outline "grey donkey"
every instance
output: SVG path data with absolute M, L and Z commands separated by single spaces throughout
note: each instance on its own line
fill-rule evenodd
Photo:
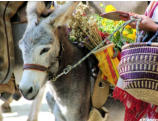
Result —
M 39 91 L 43 86 L 49 78 L 49 74 L 55 75 L 59 74 L 67 65 L 73 64 L 83 57 L 83 53 L 68 40 L 67 31 L 66 27 L 62 25 L 64 25 L 72 14 L 74 10 L 78 3 L 79 2 L 68 2 L 62 7 L 58 8 L 53 11 L 48 17 L 39 19 L 37 13 L 36 8 L 31 12 L 27 12 L 28 24 L 25 32 L 22 38 L 19 43 L 19 46 L 22 52 L 23 59 L 24 65 L 24 69 L 21 81 L 20 82 L 20 89 L 24 97 L 29 100 L 33 100 L 37 95 Z M 88 68 L 86 62 L 85 61 L 66 75 L 63 76 L 54 82 L 50 81 L 50 85 L 51 93 L 53 96 L 51 100 L 52 104 L 51 109 L 55 116 L 55 121 L 86 121 L 88 118 L 90 103 L 90 84 L 89 73 Z M 31 5 L 31 2 L 27 6 L 28 9 Z M 31 18 L 30 16 L 34 16 Z

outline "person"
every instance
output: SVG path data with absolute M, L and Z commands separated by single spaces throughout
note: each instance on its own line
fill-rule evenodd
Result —
M 158 29 L 158 23 L 157 25 L 158 21 L 158 1 L 151 1 L 149 5 L 146 10 L 145 15 L 141 15 L 132 13 L 129 13 L 130 15 L 137 18 L 141 18 L 141 20 L 139 26 L 140 29 L 148 32 L 156 32 Z M 130 25 L 133 27 L 137 26 L 136 25 L 136 22 L 132 22 Z
M 124 86 L 128 84 L 123 83 L 127 80 L 120 75 L 117 85 L 114 90 L 113 92 L 113 96 L 114 98 L 119 100 L 122 101 L 125 106 L 125 116 L 124 120 L 127 121 L 140 121 L 141 117 L 142 118 L 145 118 L 141 120 L 141 121 L 145 121 L 149 119 L 149 120 L 153 119 L 158 119 L 158 113 L 157 111 L 158 107 L 157 105 L 153 105 L 149 103 L 144 102 L 143 100 L 139 100 L 135 98 L 135 95 L 132 95 L 127 92 Z M 129 15 L 134 17 L 136 18 L 140 18 L 141 20 L 139 25 L 139 29 L 141 30 L 139 37 L 142 33 L 142 39 L 139 40 L 142 42 L 147 42 L 152 36 L 148 36 L 150 37 L 146 39 L 144 39 L 147 34 L 152 33 L 154 34 L 157 33 L 158 29 L 158 23 L 157 25 L 158 19 L 158 2 L 152 0 L 146 10 L 145 15 L 141 15 L 133 13 L 129 13 Z M 126 20 L 124 21 L 129 20 L 129 16 L 126 15 L 128 14 L 122 14 L 121 19 Z M 134 28 L 136 27 L 136 22 L 133 22 L 129 24 Z M 146 64 L 144 60 L 143 65 Z M 137 64 L 135 65 L 138 65 L 137 67 L 140 65 Z M 147 41 L 143 41 L 143 40 L 147 40 Z M 127 65 L 131 65 L 130 63 Z M 132 75 L 128 76 L 128 78 Z M 133 83 L 129 82 L 127 83 L 131 83 L 131 84 Z M 132 50 L 134 50 L 133 47 Z M 133 55 L 131 56 L 135 55 L 132 53 Z M 129 54 L 131 51 L 128 53 Z M 135 85 L 134 82 L 133 84 Z M 136 39 L 138 40 L 140 39 Z M 140 41 L 136 41 L 138 42 Z M 122 58 L 124 58 L 123 56 Z M 121 61 L 120 63 L 122 63 Z M 124 81 L 122 80 L 124 79 Z M 157 39 L 156 40 L 157 42 Z M 128 49 L 129 51 L 129 48 Z

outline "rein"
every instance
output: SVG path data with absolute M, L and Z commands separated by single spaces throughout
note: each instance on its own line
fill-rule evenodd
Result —
M 137 27 L 136 27 L 138 33 L 138 28 L 139 30 L 138 25 L 141 20 L 142 19 L 131 18 L 131 19 L 127 21 L 120 26 L 110 35 L 105 39 L 98 45 L 93 49 L 85 56 L 79 60 L 76 64 L 72 65 L 66 65 L 68 66 L 64 69 L 63 70 L 62 72 L 57 75 L 53 76 L 55 75 L 49 71 L 49 67 L 46 67 L 42 65 L 32 64 L 24 64 L 24 68 L 23 68 L 24 70 L 31 69 L 45 72 L 45 71 L 50 73 L 48 74 L 52 74 L 51 75 L 50 81 L 51 80 L 54 82 L 55 81 L 60 77 L 67 74 L 73 69 L 75 68 L 88 58 L 89 56 L 96 52 L 99 48 L 103 47 L 105 42 L 113 37 L 115 33 L 119 31 L 120 29 L 125 27 L 126 26 L 130 23 L 136 21 L 137 21 Z M 60 48 L 63 49 L 63 46 Z M 137 37 L 138 35 L 138 34 L 137 32 Z M 60 53 L 62 53 L 61 51 Z M 59 56 L 61 56 L 60 54 Z M 59 59 L 58 61 L 60 61 Z

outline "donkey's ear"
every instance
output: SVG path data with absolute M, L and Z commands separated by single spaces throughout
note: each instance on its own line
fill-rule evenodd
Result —
M 45 2 L 40 1 L 42 2 L 33 1 L 29 1 L 27 4 L 27 6 L 26 10 L 27 16 L 28 24 L 32 23 L 33 24 L 37 24 L 38 22 L 38 18 L 39 20 L 38 16 L 39 18 L 41 14 L 45 11 L 46 7 L 44 3 Z
M 72 14 L 79 2 L 73 2 L 71 1 L 70 3 L 70 1 L 64 4 L 64 5 L 60 7 L 55 9 L 53 13 L 47 18 L 45 22 L 51 24 L 52 22 L 55 27 L 65 24 L 66 22 L 67 24 L 67 22 L 72 15 Z

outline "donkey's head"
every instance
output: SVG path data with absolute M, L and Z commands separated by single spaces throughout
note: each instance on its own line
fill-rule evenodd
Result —
M 60 54 L 60 43 L 57 36 L 55 32 L 56 28 L 60 25 L 65 24 L 66 21 L 72 13 L 78 3 L 76 2 L 68 2 L 62 7 L 55 9 L 53 13 L 52 13 L 46 18 L 42 20 L 37 24 L 37 20 L 34 20 L 28 19 L 28 25 L 22 39 L 20 40 L 19 45 L 20 48 L 22 52 L 24 64 L 24 69 L 22 79 L 20 83 L 20 89 L 25 98 L 30 99 L 34 99 L 38 93 L 39 90 L 43 85 L 48 78 L 48 70 L 55 74 L 58 70 L 59 65 L 58 60 L 58 58 Z M 34 19 L 38 19 L 39 18 L 34 17 Z M 29 18 L 31 17 L 28 14 Z M 62 32 L 61 35 L 62 37 Z

